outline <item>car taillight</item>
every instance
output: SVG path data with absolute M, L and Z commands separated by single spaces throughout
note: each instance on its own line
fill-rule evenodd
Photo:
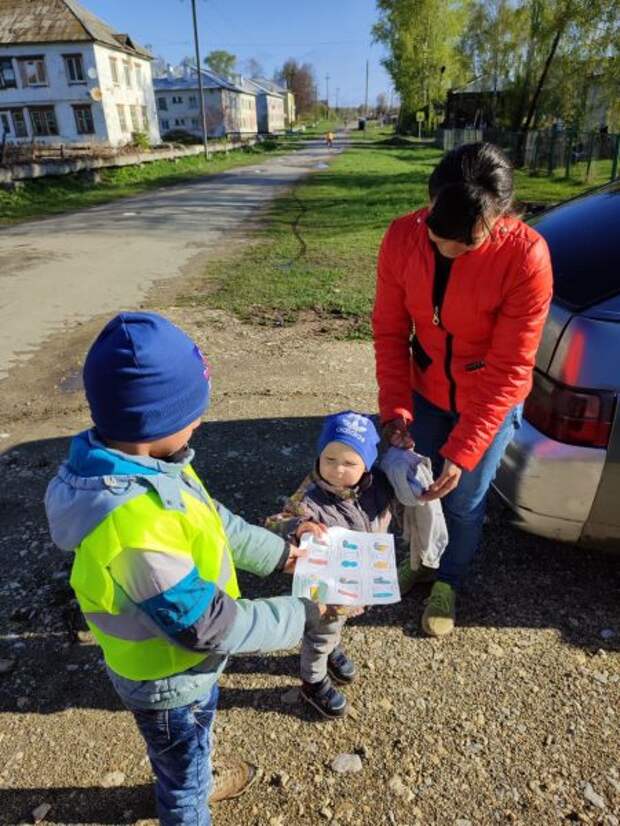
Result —
M 612 427 L 616 398 L 614 392 L 604 391 L 583 391 L 562 385 L 535 371 L 533 388 L 525 403 L 524 414 L 529 423 L 544 434 L 557 441 L 569 444 L 593 447 L 607 447 Z

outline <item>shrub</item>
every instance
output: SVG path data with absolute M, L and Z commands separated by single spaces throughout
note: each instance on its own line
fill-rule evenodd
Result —
M 150 147 L 150 140 L 147 134 L 143 132 L 134 132 L 132 135 L 132 145 L 136 148 L 142 150 L 148 150 Z

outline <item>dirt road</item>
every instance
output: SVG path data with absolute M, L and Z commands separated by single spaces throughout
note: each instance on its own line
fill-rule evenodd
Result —
M 71 214 L 25 223 L 0 231 L 0 380 L 21 355 L 36 350 L 50 334 L 65 330 L 96 315 L 138 305 L 157 281 L 194 272 L 196 266 L 220 247 L 230 244 L 254 221 L 266 203 L 329 156 L 322 142 L 312 142 L 308 147 L 288 155 L 268 159 L 203 180 L 198 180 Z

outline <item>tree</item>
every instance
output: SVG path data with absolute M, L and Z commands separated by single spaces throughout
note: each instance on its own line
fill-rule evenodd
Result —
M 387 113 L 389 108 L 387 95 L 383 92 L 377 95 L 376 104 L 376 111 L 378 115 L 382 115 Z
M 244 73 L 251 78 L 265 77 L 265 72 L 263 67 L 259 60 L 253 57 L 245 61 L 244 66 Z
M 434 119 L 435 106 L 443 103 L 447 89 L 460 79 L 460 63 L 456 47 L 457 39 L 464 26 L 464 5 L 453 0 L 376 0 L 380 18 L 372 29 L 374 40 L 386 46 L 388 55 L 382 62 L 392 79 L 401 100 L 401 113 L 398 126 L 399 131 L 409 131 L 414 128 L 416 111 L 425 108 L 429 120 Z
M 303 115 L 312 111 L 316 103 L 316 85 L 314 69 L 310 63 L 299 64 L 294 58 L 289 58 L 280 70 L 275 72 L 274 79 L 277 83 L 286 87 L 294 94 L 297 112 Z
M 203 62 L 215 73 L 225 77 L 231 77 L 234 72 L 237 59 L 235 55 L 225 50 L 216 50 L 209 52 Z

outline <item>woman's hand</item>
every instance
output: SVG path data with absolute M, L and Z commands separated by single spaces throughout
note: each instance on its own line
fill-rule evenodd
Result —
M 310 533 L 320 542 L 323 536 L 328 530 L 324 524 L 307 521 L 300 523 L 295 532 L 298 542 L 304 533 Z
M 382 434 L 386 441 L 392 446 L 404 449 L 412 449 L 414 446 L 414 442 L 408 430 L 408 424 L 403 416 L 389 421 L 383 426 Z
M 438 478 L 421 497 L 422 501 L 430 501 L 442 498 L 447 495 L 458 486 L 462 473 L 462 468 L 446 458 L 441 475 Z

